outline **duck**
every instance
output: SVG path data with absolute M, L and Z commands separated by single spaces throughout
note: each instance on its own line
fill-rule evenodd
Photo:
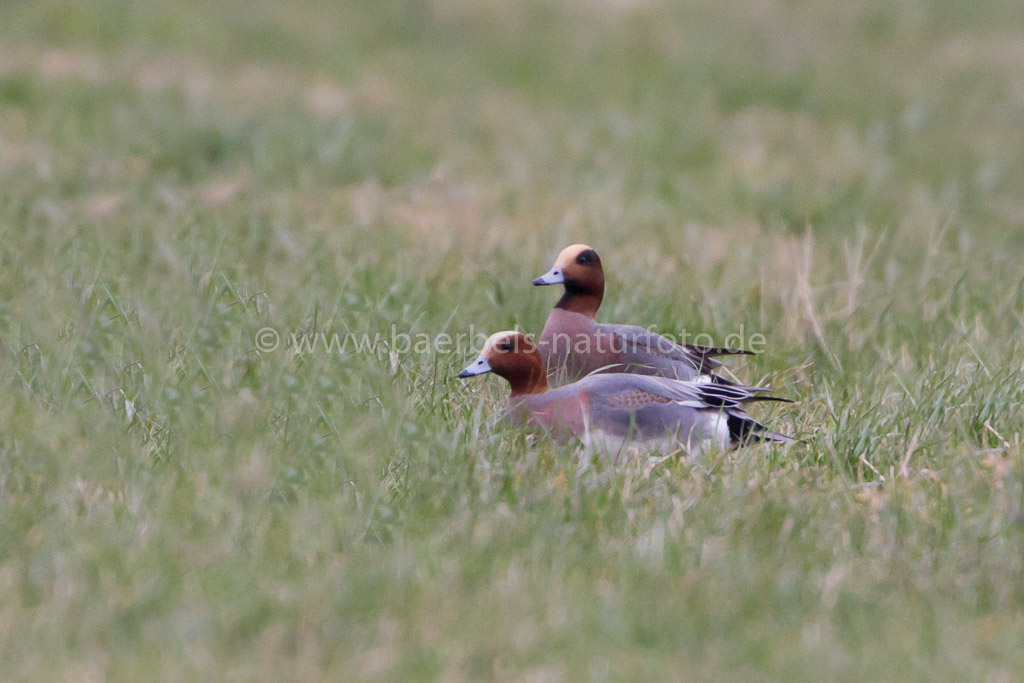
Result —
M 532 282 L 536 286 L 563 285 L 564 292 L 547 318 L 538 343 L 546 370 L 554 382 L 570 381 L 595 372 L 625 373 L 658 376 L 680 380 L 701 381 L 723 385 L 735 385 L 733 381 L 713 372 L 724 365 L 715 357 L 729 355 L 754 355 L 746 350 L 677 343 L 661 335 L 636 325 L 599 323 L 595 319 L 604 295 L 605 281 L 601 259 L 595 250 L 584 244 L 573 244 L 562 250 L 549 271 Z
M 597 373 L 555 388 L 550 388 L 539 347 L 526 334 L 511 330 L 493 334 L 487 339 L 479 356 L 458 374 L 461 379 L 491 373 L 506 379 L 510 387 L 506 416 L 514 423 L 541 429 L 563 443 L 576 437 L 588 446 L 599 446 L 615 453 L 627 444 L 670 452 L 681 450 L 696 454 L 708 448 L 726 449 L 752 442 L 792 442 L 792 437 L 771 431 L 745 413 L 743 405 L 757 401 L 793 401 L 764 394 L 761 388 L 686 381 L 657 376 L 620 373 Z

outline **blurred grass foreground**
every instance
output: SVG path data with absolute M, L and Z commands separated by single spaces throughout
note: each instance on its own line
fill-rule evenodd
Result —
M 0 678 L 13 681 L 264 680 L 1017 680 L 1024 669 L 1024 466 L 1021 461 L 1024 274 L 1024 6 L 1019 1 L 627 0 L 244 2 L 0 1 L 0 638 Z M 402 351 L 383 341 L 357 351 L 300 353 L 261 345 L 256 333 L 428 334 L 541 328 L 554 294 L 529 286 L 563 245 L 583 240 L 601 252 L 610 279 L 602 319 L 725 336 L 742 330 L 765 335 L 768 351 L 734 367 L 744 381 L 765 381 L 799 403 L 756 413 L 802 443 L 604 469 L 497 420 L 506 390 L 498 380 L 455 381 L 469 349 Z

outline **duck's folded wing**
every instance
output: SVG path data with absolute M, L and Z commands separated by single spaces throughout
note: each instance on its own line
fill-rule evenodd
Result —
M 610 324 L 598 324 L 598 333 L 611 339 L 616 351 L 625 359 L 632 363 L 660 369 L 668 363 L 681 363 L 701 375 L 710 373 L 723 364 L 714 357 L 728 355 L 752 355 L 750 351 L 688 344 L 679 344 L 664 336 L 638 326 Z
M 701 411 L 717 411 L 726 414 L 730 440 L 734 445 L 749 441 L 793 442 L 794 438 L 770 430 L 747 415 L 744 409 L 744 404 L 762 401 L 771 401 L 793 403 L 790 399 L 765 395 L 763 388 L 734 385 L 728 386 L 671 380 L 657 377 L 644 377 L 639 379 L 644 385 L 645 392 L 671 399 L 675 403 Z
M 744 404 L 761 401 L 771 401 L 793 403 L 790 399 L 767 395 L 764 388 L 738 385 L 724 385 L 682 381 L 659 377 L 644 377 L 638 380 L 643 391 L 653 394 L 700 409 L 724 409 L 741 408 Z
M 747 415 L 743 408 L 744 404 L 757 401 L 772 400 L 791 402 L 786 399 L 762 395 L 757 388 L 737 386 L 722 386 L 647 376 L 596 378 L 590 381 L 595 415 L 601 418 L 602 427 L 607 431 L 625 434 L 633 430 L 641 437 L 656 436 L 667 431 L 683 431 L 689 435 L 694 429 L 713 432 L 711 425 L 721 424 L 727 427 L 729 440 L 734 445 L 749 441 L 793 441 L 790 437 L 773 432 Z M 726 421 L 718 422 L 723 416 Z
M 659 393 L 637 388 L 623 388 L 623 389 L 605 393 L 603 402 L 610 407 L 623 411 L 634 412 L 648 405 L 678 403 L 677 399 L 664 396 Z

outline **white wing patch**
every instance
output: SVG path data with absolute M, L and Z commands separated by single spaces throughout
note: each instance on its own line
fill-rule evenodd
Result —
M 698 400 L 686 400 L 682 401 L 674 401 L 675 404 L 685 407 L 701 410 L 705 410 L 709 408 L 708 404 L 702 401 Z

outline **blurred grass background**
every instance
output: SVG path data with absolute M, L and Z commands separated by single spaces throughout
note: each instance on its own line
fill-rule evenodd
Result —
M 789 1 L 623 0 L 320 2 L 40 2 L 0 2 L 0 632 L 1 677 L 11 680 L 879 680 L 1014 680 L 1024 668 L 1024 468 L 1021 463 L 1024 278 L 1024 6 L 1012 0 Z M 580 240 L 597 248 L 610 274 L 603 319 L 692 332 L 765 334 L 769 351 L 734 368 L 744 381 L 766 380 L 800 403 L 758 415 L 804 441 L 790 450 L 751 448 L 702 460 L 583 471 L 571 449 L 532 439 L 495 421 L 506 389 L 493 378 L 465 384 L 452 379 L 469 353 L 392 353 L 386 342 L 363 354 L 258 353 L 256 330 L 439 334 L 513 327 L 538 332 L 555 296 L 529 286 L 562 246 Z

